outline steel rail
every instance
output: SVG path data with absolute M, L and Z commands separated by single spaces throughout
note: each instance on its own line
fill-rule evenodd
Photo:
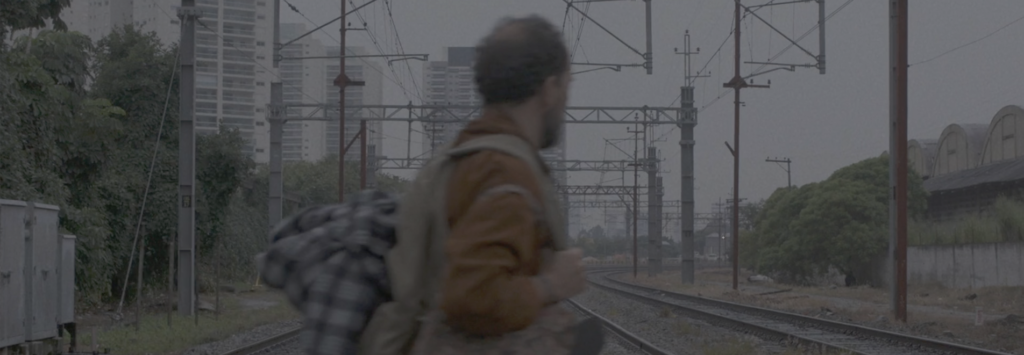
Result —
M 652 355 L 674 355 L 674 353 L 667 351 L 656 346 L 607 319 L 599 315 L 595 312 L 586 308 L 574 301 L 570 299 L 567 303 L 586 315 L 595 319 L 602 323 L 603 327 L 611 332 L 617 337 L 630 344 L 642 352 Z
M 302 328 L 298 327 L 256 342 L 248 344 L 236 349 L 224 353 L 221 355 L 249 355 L 258 353 L 269 349 L 289 341 L 298 337 Z
M 789 333 L 779 329 L 737 319 L 728 318 L 708 310 L 715 308 L 762 318 L 768 318 L 804 328 L 811 328 L 856 337 L 862 339 L 874 339 L 880 344 L 898 344 L 910 351 L 936 351 L 942 353 L 974 355 L 1011 355 L 1007 353 L 908 335 L 847 323 L 806 316 L 793 313 L 739 304 L 731 302 L 683 294 L 635 284 L 611 278 L 614 274 L 620 274 L 625 271 L 606 270 L 588 270 L 588 274 L 600 274 L 601 279 L 610 283 L 652 293 L 675 300 L 699 304 L 700 308 L 690 307 L 668 302 L 655 298 L 599 283 L 591 279 L 590 283 L 598 288 L 646 303 L 652 303 L 677 309 L 699 318 L 722 322 L 761 333 L 807 345 L 822 347 L 842 352 L 851 352 L 857 354 L 876 354 L 851 349 L 845 344 L 838 344 L 811 337 Z

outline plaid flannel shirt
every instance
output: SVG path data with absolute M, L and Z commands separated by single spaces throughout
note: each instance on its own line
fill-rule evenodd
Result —
M 305 317 L 302 337 L 306 353 L 312 355 L 355 354 L 361 333 L 376 308 L 391 297 L 384 257 L 395 243 L 397 198 L 379 191 L 364 191 L 353 196 L 347 203 L 309 208 L 286 219 L 271 234 L 271 245 L 264 257 L 261 272 L 267 285 L 284 290 L 289 300 Z

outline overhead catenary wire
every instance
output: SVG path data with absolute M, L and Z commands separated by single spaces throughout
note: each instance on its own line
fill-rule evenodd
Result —
M 914 63 L 908 65 L 908 67 L 922 64 L 927 63 L 940 58 L 946 55 L 961 49 L 979 42 L 988 38 L 1022 20 L 1024 20 L 1024 14 L 1022 16 L 1003 26 L 989 33 L 984 36 L 948 50 L 941 53 L 928 59 L 924 60 Z
M 371 69 L 379 73 L 386 79 L 397 85 L 405 91 L 404 85 L 395 79 L 386 74 L 371 63 L 365 58 L 356 58 L 358 59 Z M 301 13 L 298 9 L 293 7 L 292 10 L 304 18 L 308 22 L 313 25 L 320 27 L 316 23 Z M 340 40 L 339 40 L 328 33 L 322 28 L 317 29 L 332 40 L 340 45 Z M 347 48 L 344 48 L 345 55 L 357 55 L 355 52 Z M 340 24 L 343 26 L 347 24 Z M 319 103 L 319 100 L 315 100 Z
M 180 52 L 175 54 L 175 61 L 168 81 L 164 104 L 155 141 L 150 165 L 135 230 L 128 265 L 125 272 L 125 278 L 117 310 L 115 314 L 120 315 L 126 295 L 130 274 L 132 270 L 132 266 L 140 235 L 141 226 L 148 198 L 148 194 L 152 183 L 152 179 L 156 164 L 156 160 L 159 155 L 160 142 L 166 120 L 167 112 L 174 82 L 174 78 L 179 66 L 180 57 Z M 140 254 L 140 259 L 145 256 Z
M 361 12 L 361 10 L 357 10 L 355 13 L 364 26 L 364 29 L 372 43 L 373 43 L 379 54 L 384 55 L 386 54 L 386 52 L 379 43 L 373 31 L 370 30 L 364 17 Z M 407 100 L 412 100 L 408 93 L 408 91 L 403 82 L 400 86 Z M 399 82 L 401 82 L 397 72 L 395 71 L 393 65 L 388 65 L 389 69 Z M 350 0 L 349 2 L 354 6 L 356 5 Z
M 796 39 L 778 53 L 770 58 L 766 63 L 771 63 L 792 48 L 798 43 L 816 30 L 817 30 L 820 24 L 816 24 Z M 853 0 L 848 0 L 824 18 L 824 21 L 827 21 L 840 12 L 853 2 Z M 769 64 L 762 64 L 761 66 L 754 70 L 754 72 L 759 72 Z
M 275 71 L 268 68 L 251 57 L 245 57 L 254 64 L 260 67 L 281 81 L 283 84 L 295 89 L 300 93 L 311 99 L 318 104 L 324 104 L 320 100 L 303 91 L 301 87 L 290 84 L 281 77 Z M 196 18 L 195 22 L 220 39 L 222 43 L 225 43 L 237 51 L 243 51 L 231 42 L 223 42 L 224 38 L 220 33 L 215 30 L 210 28 L 207 24 L 200 19 Z
M 388 16 L 395 36 L 395 40 L 397 44 L 399 53 L 404 55 L 405 53 L 404 46 L 395 20 L 393 16 L 392 4 L 392 0 L 385 0 L 384 2 L 386 6 Z M 420 101 L 424 101 L 422 95 L 422 90 L 408 61 L 404 61 L 406 67 L 409 73 L 413 85 L 416 90 L 415 92 Z

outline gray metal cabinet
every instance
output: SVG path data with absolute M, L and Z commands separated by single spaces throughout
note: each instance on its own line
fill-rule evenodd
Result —
M 29 203 L 31 208 L 29 212 L 30 220 L 30 237 L 26 244 L 26 257 L 29 261 L 26 280 L 29 284 L 26 288 L 27 304 L 25 308 L 31 310 L 31 315 L 27 317 L 28 325 L 26 340 L 31 341 L 57 337 L 58 285 L 58 278 L 57 259 L 60 254 L 58 247 L 60 236 L 58 232 L 59 220 L 59 207 L 51 205 L 36 203 Z
M 59 280 L 59 290 L 58 297 L 59 306 L 57 320 L 58 324 L 74 323 L 75 287 L 75 276 L 76 236 L 72 235 L 61 235 L 59 248 L 61 253 L 58 260 Z
M 0 348 L 21 343 L 25 340 L 25 297 L 25 282 L 24 278 L 26 225 L 25 216 L 27 206 L 25 202 L 0 199 Z

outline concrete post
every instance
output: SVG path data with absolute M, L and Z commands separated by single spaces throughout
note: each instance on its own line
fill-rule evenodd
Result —
M 178 15 L 182 22 L 182 26 L 179 51 L 181 67 L 180 77 L 179 140 L 179 162 L 178 255 L 178 308 L 181 315 L 189 316 L 194 314 L 196 305 L 195 272 L 195 210 L 194 206 L 195 184 L 195 151 L 194 108 L 195 78 L 194 74 L 195 46 L 194 42 L 197 13 L 194 0 L 182 0 Z

